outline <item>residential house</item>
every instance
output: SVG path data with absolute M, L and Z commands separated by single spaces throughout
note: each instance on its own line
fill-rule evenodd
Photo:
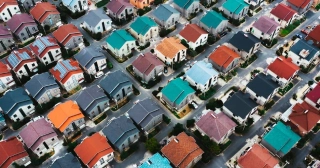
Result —
M 66 24 L 61 26 L 56 30 L 52 33 L 52 34 L 62 46 L 64 46 L 67 50 L 69 49 L 73 49 L 81 46 L 82 44 L 83 46 L 83 36 L 76 26 L 72 24 Z
M 150 7 L 150 5 L 155 1 L 153 0 L 130 0 L 130 3 L 134 6 L 139 9 L 144 9 L 146 7 Z
M 88 0 L 62 0 L 62 4 L 69 9 L 72 13 L 83 12 L 89 9 L 88 2 Z
M 305 41 L 304 40 L 296 39 L 294 42 L 294 43 L 290 48 L 288 55 L 292 60 L 292 62 L 298 66 L 302 66 L 307 67 L 314 61 L 317 59 L 320 53 L 318 48 L 312 45 Z
M 224 113 L 230 117 L 232 117 L 237 120 L 240 124 L 244 124 L 249 117 L 256 112 L 257 108 L 258 105 L 250 98 L 252 96 L 248 93 L 244 93 L 241 91 L 239 91 L 235 93 L 224 102 L 223 108 L 222 108 Z
M 195 123 L 196 129 L 203 135 L 207 135 L 210 139 L 219 144 L 223 143 L 227 141 L 229 136 L 234 132 L 235 128 L 237 125 L 235 122 L 222 112 L 218 113 L 212 111 L 208 111 L 206 114 L 202 115 L 200 119 Z
M 146 16 L 143 16 L 136 18 L 131 24 L 128 31 L 137 39 L 138 43 L 142 46 L 146 45 L 147 43 L 153 40 L 158 37 L 159 37 L 159 28 L 156 22 L 150 18 Z
M 181 44 L 181 40 L 175 37 L 165 37 L 155 48 L 155 53 L 159 59 L 163 61 L 166 65 L 172 65 L 173 67 L 173 64 L 178 63 L 186 59 L 186 52 L 187 48 L 183 45 Z
M 145 133 L 146 134 L 151 133 L 155 128 L 158 125 L 162 122 L 164 113 L 164 110 L 160 107 L 153 101 L 149 98 L 147 98 L 138 102 L 130 108 L 128 112 L 127 112 L 130 117 Z
M 186 71 L 185 75 L 186 79 L 191 85 L 196 87 L 196 88 L 202 92 L 206 92 L 207 91 L 213 86 L 217 83 L 217 81 L 219 74 L 212 66 L 213 65 L 209 63 L 204 61 L 200 61 L 196 63 L 190 68 L 190 69 Z
M 78 62 L 71 59 L 66 60 L 60 61 L 53 67 L 53 68 L 49 70 L 52 75 L 67 92 L 69 92 L 71 91 L 80 85 L 84 80 L 83 72 L 79 66 Z
M 83 18 L 84 22 L 83 23 L 84 28 L 85 28 L 94 34 L 101 33 L 111 30 L 112 26 L 111 28 L 112 21 L 111 18 L 102 11 L 100 10 L 90 10 Z
M 22 143 L 15 137 L 12 137 L 5 140 L 1 141 L 0 142 L 0 154 L 1 152 L 0 159 L 0 167 L 10 168 L 14 168 L 16 167 L 14 164 L 14 163 L 20 166 L 25 166 L 25 167 L 31 164 L 31 160 L 27 152 L 24 148 Z
M 43 2 L 39 3 L 35 3 L 37 4 L 30 10 L 30 13 L 37 22 L 45 29 L 47 28 L 45 26 L 51 27 L 55 27 L 62 24 L 61 22 L 60 13 L 57 9 L 55 5 L 54 5 L 49 2 Z
M 50 168 L 77 168 L 81 167 L 81 164 L 77 157 L 76 157 L 71 153 L 67 153 L 61 157 L 59 157 L 53 161 L 53 162 L 50 166 Z
M 10 69 L 7 64 L 5 64 L 2 62 L 0 62 L 0 93 L 3 93 L 4 92 L 15 85 L 15 82 L 13 78 L 11 72 L 10 74 Z
M 208 58 L 209 61 L 213 66 L 216 69 L 220 72 L 222 73 L 226 73 L 233 69 L 234 67 L 238 66 L 239 60 L 240 60 L 240 56 L 235 52 L 226 46 L 222 45 L 223 46 L 218 47 L 215 51 L 210 54 Z
M 0 53 L 5 52 L 3 51 L 9 50 L 11 46 L 15 43 L 13 39 L 13 37 L 11 33 L 5 26 L 1 25 L 0 26 Z
M 109 2 L 108 3 L 106 6 L 107 10 L 107 14 L 112 18 L 115 20 L 126 20 L 135 13 L 135 9 L 133 5 L 132 5 L 126 0 L 113 0 Z
M 52 111 L 51 110 L 47 116 L 47 117 L 54 127 L 60 131 L 66 138 L 70 137 L 82 129 L 86 126 L 85 123 L 84 116 L 81 112 L 78 105 L 74 102 L 71 100 L 65 101 L 67 102 L 57 104 Z
M 74 57 L 78 62 L 85 72 L 86 72 L 91 75 L 95 75 L 96 74 L 100 71 L 102 71 L 107 68 L 107 63 L 106 58 L 104 54 L 95 50 L 96 49 L 85 47 L 87 48 L 82 49 L 79 53 L 77 53 Z
M 95 167 L 96 168 L 100 168 L 105 167 L 109 164 L 108 163 L 112 161 L 114 157 L 114 151 L 108 142 L 108 139 L 98 133 L 96 133 L 89 137 L 86 137 L 74 150 L 77 155 L 84 164 L 89 168 Z
M 275 155 L 279 157 L 282 157 L 288 153 L 298 142 L 301 139 L 300 136 L 291 130 L 290 126 L 287 126 L 280 121 L 274 126 L 273 126 L 271 130 L 265 134 L 264 135 L 262 139 L 261 144 L 265 147 L 271 152 Z
M 262 0 L 244 0 L 244 3 L 245 1 L 248 5 L 249 3 L 249 9 L 251 9 L 250 6 L 252 6 L 252 9 L 256 9 L 261 6 L 264 1 Z
M 313 3 L 313 0 L 286 0 L 287 5 L 294 10 L 300 15 L 306 14 L 306 13 L 311 7 Z
M 22 87 L 13 90 L 9 90 L 3 94 L 3 95 L 0 99 L 0 110 L 3 114 L 8 116 L 13 122 L 17 122 L 20 121 L 29 116 L 35 112 L 35 106 L 34 106 L 32 101 L 28 95 Z
M 227 46 L 241 56 L 241 58 L 245 60 L 250 57 L 257 52 L 260 46 L 260 40 L 251 34 L 249 33 L 244 33 L 243 31 L 239 31 L 228 41 Z
M 174 27 L 177 22 L 178 24 L 178 22 L 180 18 L 180 12 L 179 12 L 170 5 L 168 4 L 160 4 L 152 13 L 154 17 L 153 19 L 162 27 L 166 29 L 170 29 Z
M 269 17 L 274 19 L 276 22 L 280 24 L 281 28 L 284 28 L 291 24 L 296 20 L 298 16 L 297 12 L 288 6 L 283 3 L 279 3 L 278 5 L 271 10 Z
M 245 1 L 241 0 L 228 0 L 224 2 L 221 8 L 222 12 L 230 18 L 237 20 L 242 20 L 247 14 L 249 10 L 249 6 Z
M 102 89 L 97 85 L 93 85 L 89 87 L 83 89 L 75 99 L 76 102 L 79 106 L 85 115 L 89 117 L 91 120 L 95 120 L 102 116 L 109 108 L 109 101 L 108 97 L 104 94 L 103 89 Z
M 193 14 L 199 12 L 199 4 L 200 6 L 199 0 L 173 0 L 173 4 L 174 8 L 178 10 L 182 15 L 183 16 L 186 18 L 190 18 L 192 13 Z
M 28 123 L 27 126 L 23 128 L 20 132 L 18 137 L 26 146 L 29 149 L 39 157 L 40 157 L 54 150 L 54 147 L 59 141 L 58 137 L 56 133 L 53 129 L 50 123 L 46 121 L 46 119 L 38 117 L 39 118 L 34 118 L 34 120 Z
M 55 97 L 57 98 L 61 96 L 61 92 L 59 86 L 54 79 L 48 72 L 45 72 L 41 74 L 37 74 L 30 79 L 24 86 L 27 93 L 32 97 L 40 104 L 48 103 L 49 101 Z
M 189 168 L 193 166 L 202 158 L 203 150 L 197 145 L 196 141 L 192 136 L 188 136 L 185 132 L 182 132 L 176 136 L 173 136 L 169 139 L 168 144 L 161 149 L 162 154 L 176 167 L 183 168 Z
M 4 116 L 0 113 L 0 133 L 4 132 L 3 131 L 7 126 Z
M 313 0 L 313 2 L 312 7 L 316 7 L 318 4 L 319 6 L 320 0 Z M 320 160 L 319 163 L 320 165 Z
M 320 36 L 319 38 L 320 30 L 320 25 L 317 25 L 316 27 L 309 32 L 305 38 L 305 40 L 309 42 L 310 41 L 314 42 L 312 44 L 318 47 L 320 47 Z
M 134 143 L 138 141 L 139 137 L 139 131 L 136 127 L 131 119 L 124 115 L 120 116 L 121 117 L 111 119 L 109 122 L 101 131 L 108 139 L 115 149 L 119 151 L 120 153 L 124 151 L 128 148 Z
M 141 77 L 142 80 L 147 83 L 153 80 L 162 75 L 164 68 L 164 64 L 153 54 L 149 52 L 143 54 L 141 54 L 138 56 L 136 60 L 132 62 L 133 70 L 135 74 L 136 75 L 140 77 Z
M 220 33 L 222 32 L 227 28 L 228 22 L 228 21 L 222 14 L 218 13 L 215 11 L 208 11 L 200 20 L 199 25 L 201 28 L 214 35 L 217 36 L 219 32 Z
M 8 19 L 7 26 L 10 30 L 15 36 L 18 39 L 22 42 L 26 41 L 28 39 L 33 37 L 37 34 L 38 34 L 38 26 L 31 16 L 26 13 L 21 13 L 23 14 L 16 14 L 12 16 L 10 20 L 9 21 Z
M 181 39 L 185 40 L 188 44 L 190 49 L 196 50 L 197 47 L 204 45 L 207 43 L 208 35 L 208 33 L 206 32 L 197 25 L 195 24 L 188 24 L 181 30 L 178 36 Z
M 195 90 L 190 86 L 189 85 L 187 81 L 183 81 L 181 78 L 177 78 L 175 79 L 170 81 L 161 91 L 162 95 L 161 99 L 170 109 L 179 111 L 181 109 L 186 106 L 186 105 L 192 101 L 195 95 Z
M 30 48 L 32 53 L 45 65 L 47 65 L 59 60 L 60 59 L 62 58 L 62 55 L 60 47 L 57 42 L 53 37 L 48 36 L 45 36 L 41 37 L 37 37 L 36 40 L 28 47 Z
M 106 39 L 106 48 L 110 50 L 114 55 L 121 58 L 128 55 L 132 53 L 132 50 L 136 48 L 136 41 L 130 34 L 130 33 L 123 29 L 118 29 L 120 30 L 113 31 L 111 35 Z
M 316 83 L 318 84 L 314 84 L 315 86 L 310 88 L 310 89 L 306 95 L 305 94 L 305 98 L 304 101 L 306 102 L 318 110 L 320 110 L 320 83 Z
M 254 23 L 250 29 L 250 32 L 256 37 L 262 40 L 268 40 L 270 41 L 277 37 L 280 30 L 280 24 L 274 20 L 274 19 L 267 16 L 261 16 L 258 20 L 254 22 Z
M 162 154 L 156 153 L 155 154 L 148 158 L 148 160 L 147 160 L 140 165 L 139 168 L 172 168 L 171 164 L 170 166 L 170 161 L 166 158 L 161 155 Z
M 25 11 L 31 11 L 29 10 L 37 4 L 35 3 L 38 3 L 42 1 L 40 0 L 17 0 L 19 4 L 19 5 L 23 7 L 24 10 L 25 8 Z
M 16 0 L 3 0 L 0 2 L 0 6 L 1 20 L 5 22 L 6 22 L 11 19 L 12 16 L 16 14 L 20 14 L 21 13 L 17 2 Z

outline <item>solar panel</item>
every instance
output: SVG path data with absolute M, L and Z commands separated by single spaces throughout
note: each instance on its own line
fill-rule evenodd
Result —
M 77 69 L 70 64 L 70 60 L 66 60 L 64 63 L 64 64 L 67 68 L 69 70 L 74 70 Z
M 52 46 L 55 44 L 51 42 L 50 42 L 48 37 L 44 37 L 40 39 L 42 40 L 42 42 L 47 46 Z
M 40 53 L 45 49 L 45 45 L 42 43 L 40 39 L 38 39 L 33 43 L 33 47 L 34 46 L 38 48 L 38 53 Z
M 19 56 L 20 58 L 25 60 L 26 59 L 30 59 L 30 57 L 28 53 L 24 52 L 23 53 L 19 53 Z
M 54 70 L 58 70 L 60 73 L 60 78 L 62 78 L 66 75 L 67 71 L 67 69 L 61 64 L 66 61 L 61 61 L 63 62 L 58 62 L 56 66 L 55 65 Z
M 20 61 L 14 53 L 11 53 L 8 58 L 8 61 L 13 68 L 14 68 L 18 65 Z

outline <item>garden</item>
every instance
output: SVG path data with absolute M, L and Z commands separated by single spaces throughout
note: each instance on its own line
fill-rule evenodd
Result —
M 278 92 L 281 96 L 284 96 L 287 92 L 293 88 L 294 84 L 291 82 L 287 84 L 284 88 L 280 88 Z
M 211 86 L 209 90 L 205 92 L 200 94 L 199 97 L 201 100 L 206 100 L 213 96 L 215 93 L 216 92 L 215 89 L 214 90 Z
M 291 24 L 284 28 L 280 30 L 279 36 L 284 37 L 285 37 L 289 34 L 303 22 L 306 20 L 304 19 L 300 19 L 302 20 L 297 20 L 295 21 Z
M 257 55 L 253 54 L 255 55 L 253 55 L 243 63 L 240 64 L 241 69 L 242 68 L 246 68 L 258 58 Z

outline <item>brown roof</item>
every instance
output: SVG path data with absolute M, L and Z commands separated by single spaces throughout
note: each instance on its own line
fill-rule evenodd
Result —
M 39 3 L 35 3 L 37 4 L 30 10 L 30 13 L 34 18 L 35 19 L 41 23 L 43 23 L 43 22 L 49 15 L 54 14 L 60 14 L 56 8 L 55 6 L 48 2 L 43 2 Z
M 182 37 L 188 41 L 195 42 L 197 41 L 200 36 L 204 34 L 209 34 L 198 26 L 199 25 L 193 24 L 187 24 L 189 25 L 185 26 L 183 30 L 179 33 Z
M 6 168 L 8 167 L 15 161 L 28 156 L 28 154 L 24 148 L 22 143 L 15 137 L 13 137 L 3 141 L 0 141 L 0 167 Z
M 320 42 L 320 25 L 318 25 L 311 31 L 310 32 L 307 36 L 306 38 L 307 40 L 309 36 L 310 37 L 314 40 L 318 42 Z
M 60 26 L 57 30 L 52 33 L 53 35 L 57 40 L 59 42 L 64 45 L 73 37 L 76 36 L 81 36 L 82 38 L 82 34 L 81 33 L 75 25 L 71 24 L 68 24 Z
M 161 152 L 172 162 L 175 167 L 184 168 L 188 166 L 195 158 L 203 154 L 204 153 L 202 149 L 197 145 L 195 140 L 193 137 L 189 136 L 184 132 L 182 132 L 168 143 L 168 144 L 161 149 Z
M 310 0 L 288 0 L 288 2 L 296 6 L 297 7 L 301 8 L 305 8 L 310 2 Z
M 178 52 L 182 50 L 186 50 L 187 48 L 183 45 L 181 43 L 180 39 L 174 37 L 170 37 L 168 38 L 164 38 L 161 43 L 156 46 L 156 50 L 157 50 L 165 56 L 171 59 L 174 58 L 174 57 Z
M 149 52 L 139 56 L 134 62 L 132 62 L 133 67 L 135 68 L 143 74 L 144 74 L 148 75 L 155 67 L 160 66 L 164 66 L 164 65 L 156 56 Z
M 293 62 L 292 64 L 292 59 L 288 57 L 288 58 L 283 57 L 285 56 L 279 56 L 281 57 L 277 57 L 268 67 L 268 69 L 274 73 L 278 76 L 282 78 L 288 79 L 294 75 L 297 70 L 298 72 L 300 68 L 296 65 Z
M 15 0 L 1 0 L 0 3 L 0 12 L 2 12 L 7 5 L 18 5 L 17 1 Z
M 270 13 L 282 20 L 289 21 L 294 15 L 295 13 L 296 15 L 296 11 L 295 11 L 286 5 L 282 3 L 281 3 L 276 6 L 276 7 L 272 9 Z
M 231 63 L 236 59 L 241 57 L 236 53 L 227 47 L 223 45 L 219 47 L 216 50 L 210 54 L 209 59 L 218 65 L 224 68 L 228 67 L 230 63 Z

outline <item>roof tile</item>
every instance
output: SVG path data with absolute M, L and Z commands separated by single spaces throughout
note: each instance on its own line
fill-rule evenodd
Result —
M 170 38 L 165 38 L 156 46 L 156 50 L 157 50 L 165 56 L 171 58 L 171 59 L 175 57 L 173 56 L 177 56 L 175 55 L 182 50 L 186 50 L 187 48 L 183 45 L 181 43 L 180 39 L 173 37 L 168 37 Z
M 198 26 L 199 25 L 193 24 L 187 24 L 189 25 L 185 26 L 183 30 L 179 33 L 182 37 L 188 41 L 195 42 L 201 37 L 201 35 L 205 34 L 209 34 Z
M 222 45 L 223 46 L 218 47 L 215 51 L 210 54 L 209 59 L 211 60 L 218 65 L 223 67 L 225 68 L 229 66 L 235 59 L 240 58 L 240 56 L 236 53 L 230 49 L 226 46 Z
M 296 65 L 293 62 L 292 64 L 292 59 L 288 57 L 289 58 L 286 58 L 282 56 L 278 57 L 268 66 L 268 69 L 274 73 L 278 76 L 282 78 L 288 79 L 294 75 L 296 71 L 298 71 L 300 68 Z

